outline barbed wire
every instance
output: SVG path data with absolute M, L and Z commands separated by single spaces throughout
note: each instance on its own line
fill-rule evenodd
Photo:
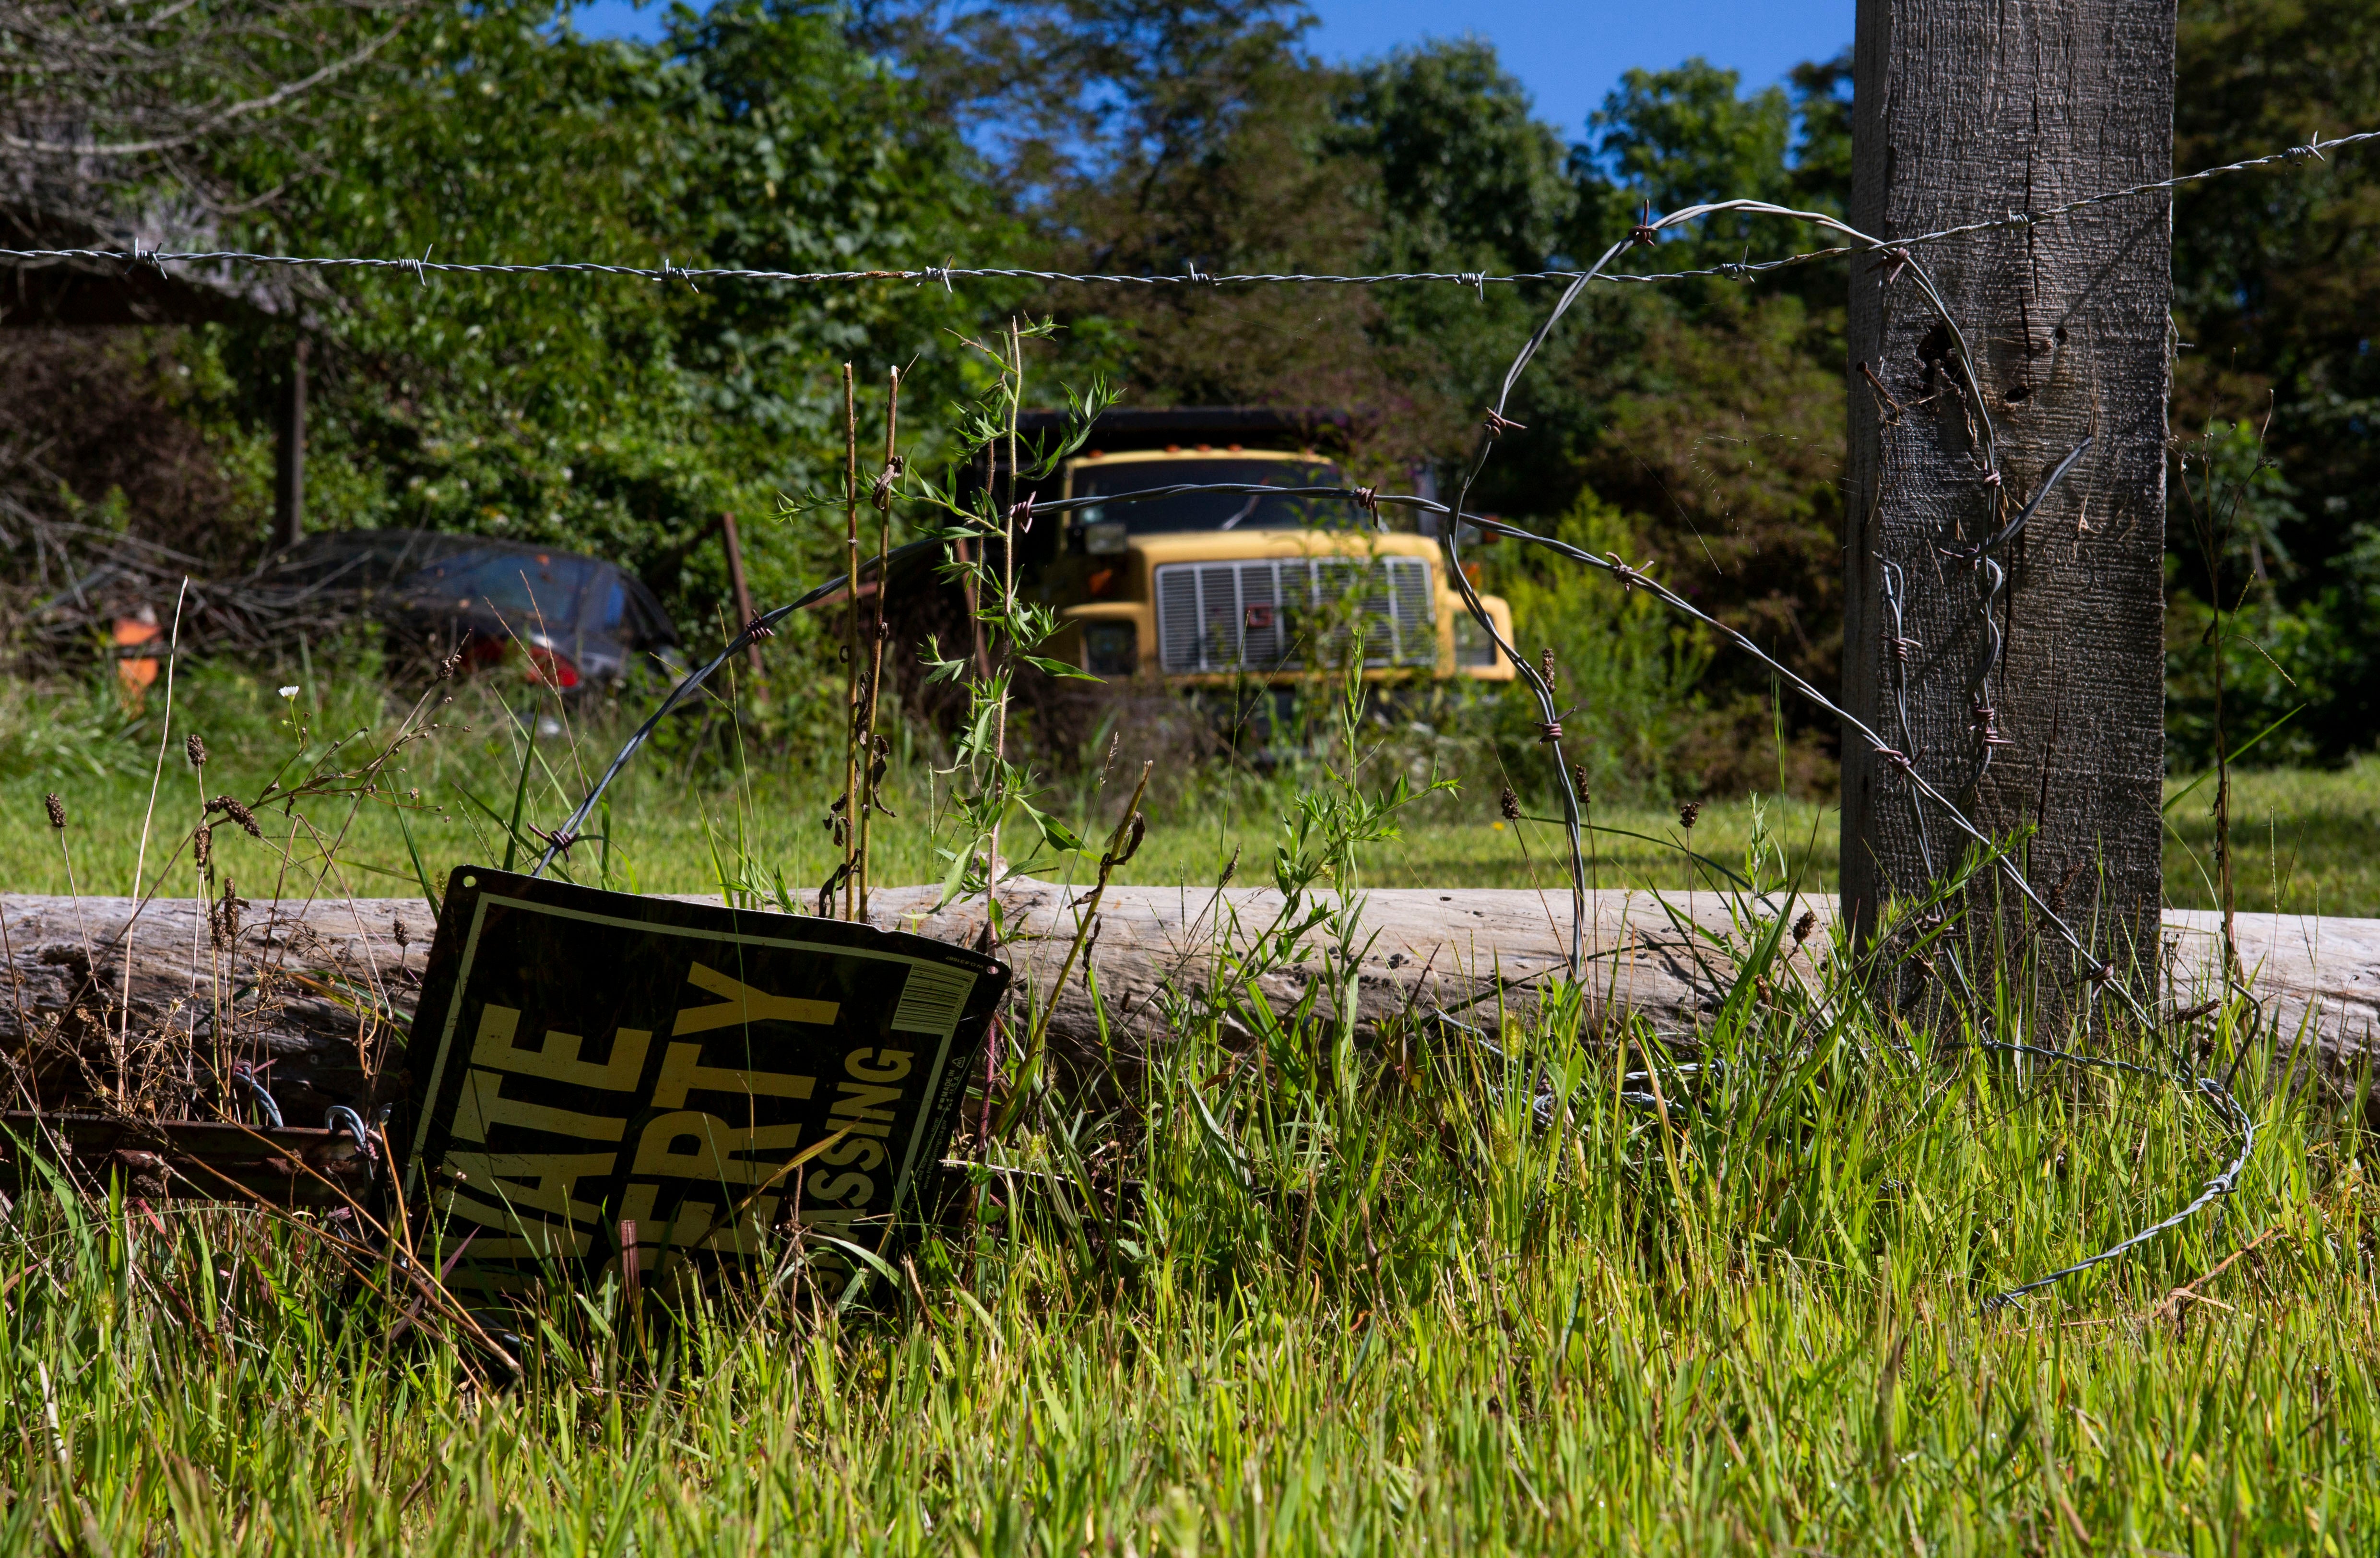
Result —
M 1887 252 L 1886 287 L 1906 273 L 1952 340 L 1945 366 L 1955 365 L 1981 490 L 1993 495 L 1995 521 L 2011 496 L 1999 469 L 1997 437 L 1964 331 L 1910 244 L 1998 227 L 2031 224 L 2062 213 L 2289 157 L 2287 152 L 2077 201 L 2044 213 L 2018 213 L 1887 246 L 1829 213 L 1753 201 L 1712 201 L 1642 221 L 1571 282 L 1511 363 L 1450 505 L 1418 496 L 1334 485 L 1281 488 L 1246 483 L 1181 483 L 1144 492 L 1028 505 L 1032 512 L 1063 513 L 1098 505 L 1148 501 L 1198 492 L 1334 498 L 1376 515 L 1383 504 L 1434 515 L 1447 574 L 1474 622 L 1505 657 L 1538 705 L 1541 730 L 1563 798 L 1573 907 L 1569 961 L 1574 978 L 1584 964 L 1587 909 L 1583 819 L 1572 774 L 1562 750 L 1562 727 L 1549 664 L 1542 674 L 1500 630 L 1462 564 L 1459 547 L 1463 528 L 1528 542 L 1608 574 L 1628 590 L 1643 588 L 1677 614 L 1707 627 L 1869 745 L 1906 786 L 1928 879 L 1940 879 L 1925 822 L 1929 804 L 1974 846 L 2037 917 L 2089 966 L 2082 1000 L 2086 1012 L 2110 990 L 2147 1032 L 2161 1030 L 2147 1004 L 2034 888 L 2007 853 L 1917 769 L 1915 749 L 1904 752 L 1747 637 L 1612 553 L 1602 555 L 1467 510 L 1467 497 L 1504 433 L 1523 427 L 1507 414 L 1514 388 L 1573 302 L 1623 251 L 1658 242 L 1660 232 L 1721 211 L 1778 215 L 1842 234 L 1862 249 Z M 2235 1162 L 2179 1211 L 2080 1262 L 1992 1296 L 1985 1308 L 2000 1307 L 2121 1256 L 2169 1231 L 2231 1193 L 2254 1145 L 2254 1124 L 2223 1083 L 2198 1075 L 2186 1058 L 2172 1076 L 2176 1085 L 2216 1100 L 2219 1113 L 2243 1133 Z M 2011 521 L 1988 526 L 1983 542 L 1937 547 L 1987 572 L 1991 583 L 1978 602 L 1994 650 L 1974 683 L 1981 689 L 1998 661 L 1998 636 L 1991 609 L 2006 576 L 1991 554 L 2020 532 L 2092 444 L 2087 437 L 2057 465 Z M 1900 569 L 1879 556 L 1893 620 L 1894 684 L 1903 747 L 1912 747 L 1914 727 L 1908 707 Z M 1976 692 L 1976 722 L 1984 761 L 1998 731 L 1983 692 Z M 1952 970 L 1970 1010 L 1991 1021 L 1953 947 Z M 1999 1046 L 2090 1066 L 2101 1058 L 2030 1045 Z
M 1293 273 L 1154 275 L 1074 273 L 1015 267 L 936 267 L 799 272 L 721 267 L 634 266 L 578 261 L 500 264 L 386 257 L 275 255 L 228 249 L 200 251 L 0 249 L 0 260 L 31 264 L 74 262 L 153 266 L 228 264 L 309 270 L 395 271 L 425 286 L 431 276 L 600 275 L 688 285 L 747 282 L 806 285 L 893 281 L 953 288 L 959 279 L 1158 287 L 1192 286 L 1452 284 L 1469 286 L 1560 282 L 1565 289 L 1512 359 L 1451 503 L 1337 485 L 1286 489 L 1240 483 L 1184 483 L 1142 493 L 1027 505 L 1035 514 L 1204 492 L 1339 498 L 1376 514 L 1382 504 L 1434 514 L 1447 574 L 1471 618 L 1512 665 L 1538 707 L 1540 729 L 1563 797 L 1572 901 L 1570 966 L 1574 978 L 1584 966 L 1587 907 L 1583 821 L 1550 673 L 1541 674 L 1499 627 L 1462 564 L 1460 545 L 1464 526 L 1546 549 L 1653 595 L 1671 610 L 1709 628 L 1863 739 L 1907 788 L 1927 870 L 1938 874 L 1925 821 L 1929 807 L 1976 846 L 2046 927 L 2089 964 L 2085 1009 L 2109 990 L 2150 1032 L 2161 1027 L 2136 992 L 2034 889 L 2007 854 L 1916 767 L 1917 752 L 1900 750 L 1736 628 L 1695 606 L 1637 566 L 1468 512 L 1468 497 L 1504 433 L 1522 427 L 1508 415 L 1514 388 L 1589 282 L 1633 284 L 1715 276 L 1741 279 L 1852 253 L 1884 253 L 1884 286 L 1906 274 L 1949 335 L 1973 436 L 1971 456 L 1999 515 L 2009 496 L 1986 398 L 1975 378 L 1975 357 L 1955 315 L 1914 251 L 1966 235 L 2041 225 L 2088 209 L 2277 164 L 2326 161 L 2323 153 L 2380 139 L 2378 129 L 2342 136 L 2056 204 L 1888 240 L 1860 231 L 1834 214 L 1748 199 L 1696 203 L 1655 218 L 1649 213 L 1586 269 L 1524 273 L 1414 272 L 1354 276 Z M 1675 272 L 1614 272 L 1613 262 L 1638 247 L 1657 249 L 1663 234 L 1723 213 L 1803 221 L 1848 241 L 1780 258 Z M 2182 1061 L 2174 1081 L 2210 1099 L 2242 1136 L 2237 1158 L 2181 1211 L 2081 1262 L 2010 1290 L 1990 1302 L 2004 1304 L 2125 1254 L 2183 1223 L 2234 1189 L 2255 1142 L 2254 1123 L 2224 1085 Z M 2080 447 L 2049 476 L 2014 521 L 1968 551 L 1992 581 L 1980 604 L 1995 641 L 1984 676 L 1998 659 L 1992 607 L 2004 576 L 1988 554 L 2014 535 L 2083 451 Z M 674 704 L 788 606 L 754 625 L 719 658 L 672 691 Z M 1882 558 L 1899 647 L 1902 584 L 1898 565 Z M 1903 747 L 1913 740 L 1904 676 L 1895 678 Z M 1986 760 L 1996 726 L 1979 697 L 1977 721 Z M 607 784 L 661 716 L 657 712 L 605 773 Z M 1961 967 L 1953 966 L 1973 1006 L 1988 1021 Z M 2057 1059 L 2088 1065 L 2100 1058 L 2056 1050 Z M 578 809 L 583 819 L 601 786 Z
M 677 266 L 665 257 L 657 267 L 584 261 L 515 262 L 437 261 L 429 256 L 310 256 L 234 250 L 0 249 L 0 261 L 27 264 L 80 262 L 147 266 L 225 264 L 307 271 L 346 270 L 398 272 L 425 284 L 431 276 L 513 276 L 581 274 L 688 284 L 739 282 L 808 285 L 894 281 L 953 286 L 960 280 L 1031 281 L 1044 284 L 1160 287 L 1275 285 L 1357 286 L 1434 283 L 1484 289 L 1491 286 L 1598 280 L 1614 284 L 1645 284 L 1709 277 L 1746 280 L 1767 273 L 1875 250 L 1908 250 L 1985 231 L 2041 225 L 2092 207 L 2171 190 L 2197 182 L 2285 163 L 2327 162 L 2325 153 L 2380 139 L 2380 129 L 2324 139 L 2148 183 L 2135 184 L 2033 211 L 2022 211 L 1907 237 L 1877 238 L 1831 220 L 1828 225 L 1856 241 L 1776 258 L 1666 272 L 1609 272 L 1601 268 L 1502 273 L 1429 271 L 1346 274 L 1306 273 L 1201 273 L 1194 262 L 1180 274 L 1070 272 L 1023 267 L 957 266 L 795 271 L 724 266 Z M 1810 219 L 1816 214 L 1761 201 L 1731 201 L 1694 206 L 1649 225 L 1656 231 L 1677 225 L 1677 220 L 1729 211 Z
M 2187 1223 L 2204 1209 L 2232 1195 L 2255 1145 L 2257 1133 L 2255 1122 L 2224 1086 L 2213 1078 L 2201 1077 L 2190 1079 L 2197 1090 L 2213 1102 L 2215 1106 L 2240 1133 L 2240 1146 L 2227 1167 L 2205 1184 L 2198 1196 L 2176 1212 L 2079 1261 L 1989 1296 L 1982 1306 L 1985 1312 L 2013 1306 L 2029 1295 L 2116 1260 Z M 2088 1063 L 2096 1058 L 2065 1054 L 2059 1058 Z

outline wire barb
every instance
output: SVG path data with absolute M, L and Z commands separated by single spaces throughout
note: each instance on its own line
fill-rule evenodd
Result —
M 1622 561 L 1616 552 L 1606 552 L 1603 559 L 1609 572 L 1620 580 L 1625 590 L 1642 587 L 1649 590 L 1657 588 L 1649 576 L 1650 569 L 1656 565 L 1649 559 L 1641 566 L 1633 567 Z

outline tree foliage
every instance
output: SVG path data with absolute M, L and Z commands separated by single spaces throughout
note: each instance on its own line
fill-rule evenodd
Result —
M 1581 263 L 1626 234 L 1639 213 L 1742 195 L 1840 212 L 1849 195 L 1849 55 L 1755 90 L 1703 59 L 1627 72 L 1583 125 L 1548 125 L 1486 42 L 1442 39 L 1344 67 L 1317 56 L 1301 0 L 734 0 L 673 12 L 656 46 L 587 41 L 533 0 L 321 7 L 313 39 L 283 58 L 256 52 L 177 113 L 248 97 L 309 62 L 356 62 L 258 134 L 212 134 L 139 172 L 141 201 L 199 164 L 225 236 L 287 250 L 809 269 L 973 262 L 1174 276 L 1232 271 L 1519 273 Z M 947 327 L 1046 315 L 1058 324 L 1054 381 L 1114 383 L 1128 403 L 1292 403 L 1349 413 L 1359 472 L 1394 481 L 1463 455 L 1507 363 L 1555 296 L 1556 283 L 1280 288 L 689 286 L 579 277 L 499 281 L 343 273 L 303 278 L 292 311 L 318 346 L 314 517 L 330 524 L 413 524 L 551 539 L 623 557 L 697 615 L 724 585 L 710 521 L 820 484 L 839 462 L 838 363 L 908 364 L 913 408 L 970 392 Z M 2361 152 L 2320 166 L 2192 186 L 2177 203 L 2178 430 L 2207 432 L 2201 460 L 2232 459 L 2246 424 L 2270 427 L 2242 476 L 2250 525 L 2208 566 L 2176 511 L 2174 684 L 2182 753 L 2196 751 L 2205 602 L 2251 611 L 2274 655 L 2252 712 L 2313 701 L 2284 752 L 2335 755 L 2368 741 L 2380 679 L 2380 371 L 2373 362 L 2374 187 Z M 1476 498 L 1487 509 L 1553 522 L 1585 514 L 1641 547 L 1676 585 L 1828 686 L 1839 664 L 1844 272 L 1814 264 L 1746 285 L 1718 278 L 1593 288 L 1547 347 Z M 2380 119 L 2380 0 L 2188 0 L 2180 34 L 2177 162 L 2193 167 Z M 157 345 L 140 393 L 202 432 L 221 470 L 173 487 L 252 542 L 261 535 L 265 413 L 292 335 L 287 318 Z M 1681 788 L 1745 782 L 1765 766 L 1767 687 L 1723 656 L 1710 663 L 1662 761 Z M 1794 223 L 1721 215 L 1621 257 L 1629 270 L 1691 270 L 1810 246 Z M 795 529 L 759 529 L 755 574 L 770 589 L 820 561 Z M 1488 549 L 1488 566 L 1547 613 L 1560 589 L 1531 561 Z M 38 13 L 42 27 L 92 26 L 72 7 Z M 1808 756 L 1834 734 L 1806 720 L 1795 738 Z
M 2223 511 L 2240 510 L 2216 556 L 2207 556 L 2179 482 L 2168 535 L 2177 594 L 2169 675 L 2177 738 L 2193 760 L 2211 750 L 2211 606 L 2242 611 L 2240 633 L 2265 651 L 2249 654 L 2233 639 L 2226 664 L 2248 686 L 2226 702 L 2235 741 L 2301 703 L 2308 708 L 2259 755 L 2334 758 L 2369 745 L 2380 722 L 2380 371 L 2372 346 L 2380 310 L 2380 186 L 2372 152 L 2358 147 L 2303 165 L 2208 181 L 2180 191 L 2174 210 L 2177 359 L 2175 428 Z M 2189 0 L 2181 9 L 2176 121 L 2177 167 L 2196 168 L 2304 143 L 2314 134 L 2380 127 L 2380 6 L 2370 0 Z

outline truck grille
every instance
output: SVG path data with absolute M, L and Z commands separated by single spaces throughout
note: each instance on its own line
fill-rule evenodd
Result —
M 1275 559 L 1160 566 L 1155 572 L 1160 663 L 1168 674 L 1245 672 L 1257 675 L 1342 664 L 1357 626 L 1363 629 L 1366 667 L 1427 666 L 1436 659 L 1437 637 L 1430 564 L 1420 557 Z

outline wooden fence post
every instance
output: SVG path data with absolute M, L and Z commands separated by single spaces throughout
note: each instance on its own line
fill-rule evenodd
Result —
M 2144 995 L 2154 991 L 2160 895 L 2164 666 L 2162 572 L 2170 324 L 2170 197 L 2157 193 L 2029 225 L 2000 225 L 1856 264 L 1851 281 L 1844 705 L 1882 735 L 1889 753 L 1847 736 L 1843 756 L 1842 888 L 1845 917 L 1872 937 L 1880 907 L 1957 871 L 1965 842 L 1916 798 L 1900 765 L 1905 759 L 1996 838 L 2030 834 L 2015 858 L 2034 889 Z M 1852 225 L 1888 241 L 2170 176 L 2175 18 L 2173 0 L 1859 0 L 1854 60 Z M 1956 969 L 1987 993 L 2000 932 L 2021 931 L 2026 911 L 1987 873 L 1973 888 Z M 2016 534 L 2002 534 L 2086 438 L 2089 446 Z M 2068 961 L 2047 938 L 2035 943 L 2056 986 L 2072 989 Z M 1929 275 L 1951 318 L 1947 328 L 1923 291 Z
M 274 542 L 279 547 L 295 546 L 304 536 L 309 342 L 301 337 L 294 344 L 282 386 L 276 419 Z
M 736 521 L 732 512 L 722 511 L 718 519 L 730 577 L 731 592 L 737 615 L 736 633 L 755 620 L 756 615 L 745 572 Z M 765 674 L 761 651 L 757 641 L 747 647 L 748 664 L 756 676 Z

